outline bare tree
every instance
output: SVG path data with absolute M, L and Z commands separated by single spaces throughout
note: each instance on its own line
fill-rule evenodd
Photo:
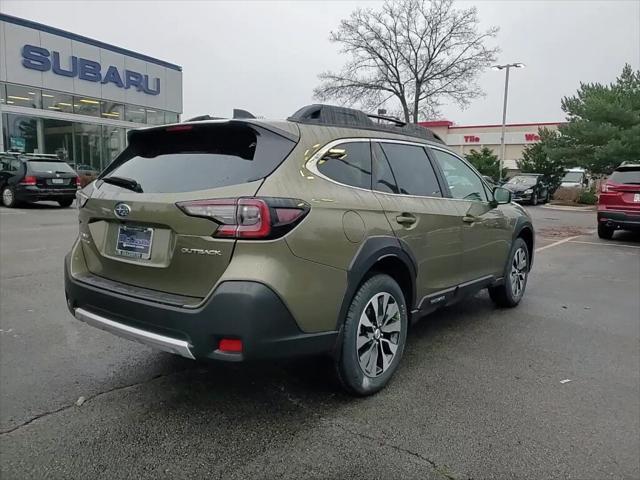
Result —
M 463 108 L 473 99 L 483 95 L 476 82 L 479 73 L 494 61 L 499 48 L 489 48 L 484 43 L 497 35 L 498 27 L 493 27 L 483 32 L 478 29 L 479 22 L 476 8 L 454 9 L 451 0 L 386 0 L 381 11 L 359 8 L 352 13 L 349 19 L 342 20 L 338 29 L 330 33 L 330 41 L 343 45 L 341 51 L 351 57 L 339 73 L 328 71 L 319 75 L 322 84 L 314 90 L 315 97 L 322 101 L 332 99 L 349 106 L 357 105 L 364 109 L 372 110 L 391 102 L 407 122 L 417 122 L 419 118 L 435 116 L 444 99 L 452 100 Z

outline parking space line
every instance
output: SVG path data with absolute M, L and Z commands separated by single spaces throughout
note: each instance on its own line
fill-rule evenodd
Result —
M 552 243 L 538 248 L 534 251 L 537 253 L 542 251 L 571 241 L 582 236 L 583 235 L 578 235 L 576 236 L 568 237 L 566 238 Z
M 583 241 L 571 240 L 570 243 L 586 244 L 604 246 L 619 247 L 636 249 L 640 249 L 640 246 L 629 245 L 623 244 L 608 243 L 598 242 L 593 242 Z

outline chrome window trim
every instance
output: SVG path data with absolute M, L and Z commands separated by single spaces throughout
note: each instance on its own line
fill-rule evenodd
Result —
M 331 178 L 323 174 L 318 170 L 317 163 L 328 150 L 343 143 L 368 142 L 391 143 L 422 147 L 423 148 L 430 147 L 430 144 L 409 141 L 380 138 L 368 138 L 360 137 L 358 138 L 343 138 L 331 141 L 322 147 L 305 163 L 304 167 L 312 173 L 317 176 L 335 184 L 345 187 L 377 194 L 411 198 L 430 199 L 461 200 L 443 196 L 429 196 L 402 194 L 391 193 L 378 191 L 371 188 L 367 189 L 345 184 Z M 448 150 L 442 149 L 444 152 L 451 153 Z

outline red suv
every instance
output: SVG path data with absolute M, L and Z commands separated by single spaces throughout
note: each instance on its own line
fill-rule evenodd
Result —
M 640 162 L 632 164 L 625 162 L 614 171 L 611 175 L 602 185 L 598 201 L 598 210 L 597 214 L 598 224 L 598 234 L 600 238 L 611 239 L 615 229 L 631 230 L 636 229 L 640 230 Z

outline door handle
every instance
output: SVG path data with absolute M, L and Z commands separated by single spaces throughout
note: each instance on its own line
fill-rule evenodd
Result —
M 471 224 L 476 222 L 477 220 L 478 222 L 478 217 L 473 216 L 469 215 L 465 215 L 462 219 L 463 222 Z
M 396 216 L 396 222 L 403 225 L 410 225 L 415 224 L 417 220 L 415 216 L 412 215 L 407 213 L 403 213 L 403 214 Z

